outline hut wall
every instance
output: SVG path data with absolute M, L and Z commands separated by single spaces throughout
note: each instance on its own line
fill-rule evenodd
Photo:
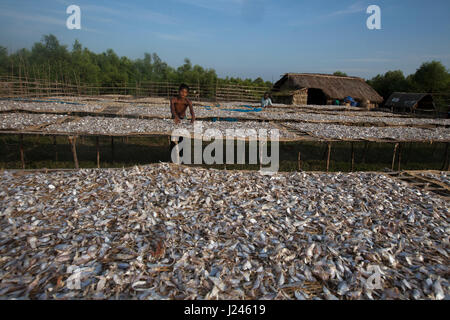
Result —
M 292 100 L 293 104 L 300 105 L 305 105 L 307 104 L 308 96 L 308 90 L 306 89 L 302 90 L 301 90 L 293 94 L 293 98 Z
M 281 104 L 285 104 L 289 105 L 293 104 L 293 97 L 295 97 L 291 94 L 288 94 L 284 95 L 273 95 L 273 103 Z

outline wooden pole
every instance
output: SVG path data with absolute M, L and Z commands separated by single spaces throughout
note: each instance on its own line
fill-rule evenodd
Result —
M 442 171 L 447 170 L 448 172 L 450 168 L 449 159 L 449 143 L 446 143 L 446 149 L 444 157 L 444 161 L 441 170 Z
M 114 138 L 112 135 L 111 140 L 111 150 L 112 164 L 114 161 Z
M 328 145 L 325 145 L 325 147 L 323 153 L 322 160 L 326 160 L 327 157 Z
M 169 89 L 169 85 L 168 81 L 166 82 L 167 88 L 167 99 L 170 99 Z
M 432 156 L 433 157 L 434 157 L 437 149 L 438 143 L 435 143 L 433 147 Z M 433 144 L 432 141 L 431 144 Z
M 218 93 L 218 80 L 216 80 L 216 84 L 215 95 L 215 100 L 216 104 L 218 100 L 218 95 L 217 97 Z
M 20 141 L 20 154 L 22 169 L 25 169 L 24 151 L 23 140 L 23 134 L 21 134 L 19 139 Z
M 302 165 L 301 158 L 301 154 L 302 153 L 298 152 L 298 171 L 302 171 Z
M 394 171 L 395 161 L 397 151 L 399 147 L 399 143 L 396 143 L 394 149 L 392 161 L 392 165 L 391 170 Z
M 100 168 L 100 151 L 99 142 L 99 138 L 97 135 L 96 139 L 96 143 L 97 159 L 97 168 Z
M 200 85 L 198 77 L 197 79 L 197 84 L 198 90 L 197 97 L 197 101 L 200 101 Z
M 53 137 L 53 141 L 55 156 L 55 160 L 57 163 L 58 159 L 57 144 L 57 140 L 56 136 Z
M 77 156 L 76 147 L 76 137 L 73 137 L 69 136 L 68 138 L 70 143 L 72 147 L 72 151 L 75 165 L 76 170 L 77 169 L 79 169 L 79 165 Z
M 399 148 L 398 164 L 398 171 L 401 171 L 401 165 L 402 157 L 402 153 L 403 145 L 401 144 L 400 143 Z
M 354 148 L 354 144 L 352 141 L 351 146 L 351 172 L 354 172 L 355 156 Z
M 328 149 L 327 162 L 327 166 L 326 171 L 329 172 L 330 161 L 331 151 L 331 142 L 329 142 L 328 145 Z
M 369 143 L 367 142 L 365 142 L 363 155 L 362 162 L 363 163 L 367 162 L 366 161 L 366 158 L 369 147 Z
M 409 156 L 411 153 L 412 148 L 413 144 L 413 142 L 409 142 L 411 143 L 408 143 L 408 149 L 406 154 L 405 155 L 405 164 L 406 166 L 409 160 Z
M 262 169 L 262 148 L 260 144 L 259 149 L 259 158 L 260 168 L 260 172 Z

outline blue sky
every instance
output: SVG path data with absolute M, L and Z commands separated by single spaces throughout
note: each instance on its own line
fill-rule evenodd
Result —
M 111 47 L 116 53 L 133 58 L 143 57 L 144 52 L 157 53 L 165 61 L 175 67 L 181 65 L 186 57 L 190 58 L 192 63 L 215 69 L 220 76 L 234 76 L 255 78 L 260 76 L 269 81 L 276 80 L 285 72 L 306 72 L 329 73 L 340 70 L 352 75 L 368 78 L 387 71 L 399 69 L 408 74 L 413 73 L 423 61 L 439 60 L 450 68 L 450 0 L 421 1 L 413 0 L 360 1 L 356 0 L 197 0 L 136 0 L 132 1 L 102 0 L 1 0 L 0 5 L 0 44 L 14 50 L 24 47 L 29 48 L 45 34 L 52 33 L 71 48 L 75 39 L 79 39 L 83 45 L 96 52 L 102 52 Z M 80 5 L 82 17 L 82 30 L 68 30 L 65 25 L 67 17 L 66 8 L 72 4 Z M 382 30 L 367 30 L 367 7 L 374 4 L 380 6 L 382 14 Z

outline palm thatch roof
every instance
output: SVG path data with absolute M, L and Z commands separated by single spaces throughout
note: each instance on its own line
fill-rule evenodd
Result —
M 431 94 L 421 93 L 407 93 L 395 92 L 390 96 L 385 104 L 386 107 L 400 108 L 411 109 L 425 109 L 434 110 L 435 108 L 434 102 Z
M 356 77 L 340 76 L 321 74 L 312 74 L 304 73 L 300 74 L 294 73 L 286 73 L 274 86 L 274 90 L 296 90 L 304 88 L 310 88 L 321 89 L 329 99 L 343 99 L 348 96 L 350 96 L 361 101 L 368 100 L 375 103 L 379 103 L 383 102 L 383 98 L 369 85 L 365 81 L 364 79 Z

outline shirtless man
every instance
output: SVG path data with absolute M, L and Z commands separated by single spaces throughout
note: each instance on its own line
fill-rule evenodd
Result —
M 193 108 L 192 103 L 187 97 L 189 92 L 189 88 L 186 84 L 181 84 L 179 90 L 179 95 L 171 99 L 170 104 L 171 111 L 172 115 L 172 118 L 176 124 L 179 124 L 182 119 L 187 119 L 186 115 L 186 111 L 189 106 L 191 117 L 191 123 L 195 123 L 195 116 Z

